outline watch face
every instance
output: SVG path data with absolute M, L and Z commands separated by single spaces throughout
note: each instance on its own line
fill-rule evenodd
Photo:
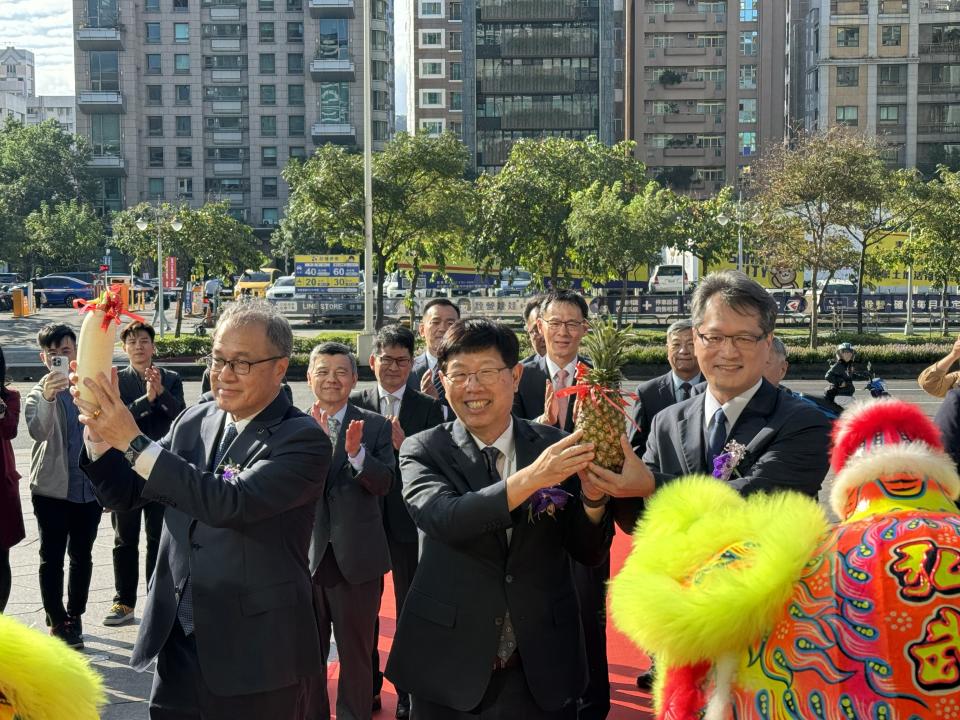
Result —
M 135 437 L 130 444 L 130 448 L 137 453 L 143 452 L 149 446 L 151 441 L 145 436 L 141 434 Z

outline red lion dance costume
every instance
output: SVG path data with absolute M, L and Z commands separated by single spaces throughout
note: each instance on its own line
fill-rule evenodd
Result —
M 791 493 L 743 497 L 716 479 L 697 477 L 677 481 L 656 492 L 636 533 L 630 558 L 610 586 L 613 620 L 643 649 L 656 656 L 658 676 L 654 692 L 659 720 L 960 720 L 960 517 L 956 503 L 960 490 L 956 466 L 943 451 L 938 431 L 917 407 L 891 399 L 851 407 L 837 423 L 833 434 L 831 507 L 842 522 L 832 527 L 813 500 Z

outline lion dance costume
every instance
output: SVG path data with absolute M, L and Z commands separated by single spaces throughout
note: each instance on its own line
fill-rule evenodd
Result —
M 938 431 L 917 407 L 891 399 L 849 408 L 834 427 L 831 464 L 835 474 L 830 505 L 842 522 L 832 527 L 813 500 L 793 493 L 744 497 L 714 478 L 692 477 L 664 486 L 651 500 L 623 570 L 610 584 L 613 621 L 641 648 L 656 657 L 655 700 L 658 720 L 960 720 L 960 519 L 955 502 L 960 494 L 960 479 L 952 461 L 943 451 Z
M 101 679 L 90 667 L 84 656 L 66 645 L 60 640 L 31 629 L 8 617 L 0 615 L 0 720 L 98 720 L 98 706 L 105 702 Z

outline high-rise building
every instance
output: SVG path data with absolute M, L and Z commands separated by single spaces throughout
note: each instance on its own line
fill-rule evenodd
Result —
M 810 132 L 835 125 L 859 128 L 869 133 L 882 135 L 888 144 L 887 159 L 892 167 L 918 167 L 930 173 L 940 163 L 960 164 L 960 0 L 805 0 L 806 10 L 793 19 L 800 27 L 795 34 L 804 40 L 803 107 L 795 121 Z
M 10 92 L 25 97 L 33 97 L 35 92 L 35 60 L 32 51 L 11 47 L 0 49 L 0 92 Z
M 306 159 L 318 145 L 329 142 L 358 147 L 363 145 L 362 40 L 363 0 L 145 0 L 138 4 L 107 0 L 74 0 L 76 79 L 79 133 L 90 139 L 93 149 L 92 167 L 101 179 L 100 210 L 115 210 L 144 201 L 187 202 L 196 207 L 210 200 L 228 200 L 234 216 L 268 232 L 278 223 L 289 194 L 281 175 L 288 158 Z M 373 148 L 388 140 L 393 128 L 392 0 L 372 0 Z
M 694 195 L 711 195 L 725 185 L 736 185 L 766 143 L 782 142 L 785 123 L 785 68 L 786 12 L 784 0 L 635 0 L 628 10 L 627 60 L 631 73 L 628 89 L 626 124 L 651 175 Z
M 30 125 L 38 124 L 48 120 L 55 120 L 64 132 L 71 134 L 76 133 L 76 96 L 39 96 L 27 99 L 26 118 L 26 123 Z
M 473 165 L 480 171 L 496 172 L 506 161 L 513 144 L 520 138 L 558 137 L 583 138 L 592 135 L 609 144 L 622 138 L 622 61 L 623 13 L 621 0 L 414 0 L 414 31 L 411 52 L 413 83 L 408 95 L 408 121 L 412 128 L 438 133 L 448 129 L 458 134 L 470 149 Z

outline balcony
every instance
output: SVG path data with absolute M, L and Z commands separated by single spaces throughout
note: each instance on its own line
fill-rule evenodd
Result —
M 946 13 L 960 13 L 960 0 L 923 0 L 920 3 L 920 11 L 925 14 Z
M 925 124 L 921 123 L 918 127 L 918 135 L 935 135 L 939 136 L 946 135 L 955 135 L 960 134 L 960 123 L 950 123 L 943 122 L 939 123 L 929 123 Z
M 346 18 L 351 19 L 355 17 L 354 0 L 309 0 L 309 9 L 311 18 L 317 19 L 334 18 Z
M 877 124 L 877 134 L 885 136 L 891 136 L 906 135 L 906 124 L 879 122 Z
M 237 115 L 242 113 L 242 101 L 214 101 L 212 104 L 211 109 L 214 114 Z
M 245 194 L 242 192 L 230 192 L 222 194 L 222 198 L 228 201 L 231 205 L 235 206 L 239 205 L 243 205 L 245 201 Z
M 478 94 L 578 94 L 598 92 L 598 79 L 579 78 L 580 73 L 562 68 L 556 69 L 543 69 L 502 67 L 499 72 L 479 75 Z
M 831 15 L 837 16 L 866 15 L 868 11 L 869 0 L 831 0 Z
M 122 93 L 118 91 L 81 91 L 77 98 L 77 106 L 80 111 L 90 114 L 96 113 L 113 114 L 125 113 L 125 101 Z
M 242 79 L 242 70 L 226 69 L 211 70 L 211 78 L 214 83 L 240 83 Z
M 218 145 L 227 144 L 238 144 L 242 142 L 243 136 L 242 131 L 215 131 L 213 134 L 213 143 Z
M 502 35 L 499 44 L 481 44 L 477 46 L 477 58 L 504 57 L 595 57 L 598 53 L 599 46 L 595 33 L 590 31 L 576 32 L 571 28 L 569 36 L 556 37 L 551 33 L 533 29 L 523 36 Z
M 237 7 L 212 7 L 209 11 L 211 21 L 215 22 L 224 21 L 240 21 L 240 9 Z
M 677 113 L 651 114 L 646 116 L 647 120 L 646 131 L 651 132 L 678 133 L 717 133 L 725 131 L 725 115 L 690 112 L 675 112 Z
M 349 123 L 330 123 L 321 121 L 312 125 L 311 130 L 311 134 L 313 141 L 317 144 L 356 145 L 357 139 L 356 127 Z
M 922 56 L 948 56 L 944 59 L 955 59 L 960 53 L 960 42 L 953 41 L 953 42 L 948 41 L 946 42 L 919 42 L 919 54 Z M 935 58 L 927 57 L 923 57 L 926 62 Z
M 960 84 L 937 82 L 920 82 L 918 85 L 918 95 L 925 96 L 925 100 L 939 100 L 946 102 L 957 99 L 960 92 Z
M 905 96 L 907 93 L 907 88 L 906 84 L 898 84 L 894 85 L 882 84 L 877 86 L 877 94 L 881 96 Z
M 548 21 L 569 21 L 583 19 L 596 19 L 599 15 L 599 7 L 584 7 L 576 0 L 479 0 L 478 5 L 480 20 L 484 22 L 511 21 L 543 22 Z
M 87 168 L 93 175 L 105 177 L 111 177 L 126 176 L 125 163 L 123 156 L 92 156 L 87 164 Z
M 240 175 L 243 171 L 243 162 L 217 162 L 213 164 L 213 172 L 217 175 Z
M 344 51 L 337 57 L 316 57 L 310 61 L 310 72 L 312 79 L 316 82 L 333 82 L 337 81 L 354 82 L 356 77 L 355 65 L 348 52 Z
M 241 49 L 241 40 L 238 38 L 212 38 L 210 44 L 211 50 L 215 52 L 239 52 Z
M 122 32 L 118 23 L 115 27 L 103 27 L 83 26 L 77 29 L 77 45 L 80 50 L 94 51 L 107 50 L 123 50 Z
M 477 117 L 477 129 L 528 130 L 596 130 L 599 126 L 598 113 L 589 111 L 569 111 L 557 110 L 547 103 L 537 107 L 535 102 L 533 109 L 523 110 L 512 110 L 504 112 L 501 117 Z

